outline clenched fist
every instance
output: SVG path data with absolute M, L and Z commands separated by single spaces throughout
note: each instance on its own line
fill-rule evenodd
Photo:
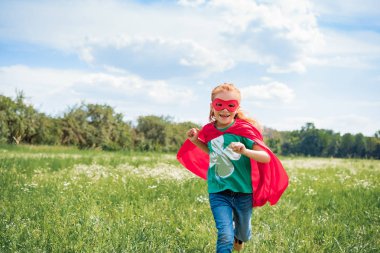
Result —
M 188 130 L 186 134 L 189 140 L 194 143 L 195 142 L 198 140 L 199 133 L 199 129 L 197 128 L 190 128 L 192 129 Z
M 246 148 L 244 144 L 239 142 L 231 142 L 229 146 L 233 151 L 237 153 L 242 154 L 245 152 Z

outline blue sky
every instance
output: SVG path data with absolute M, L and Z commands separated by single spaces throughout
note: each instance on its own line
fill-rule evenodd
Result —
M 211 89 L 220 83 L 232 82 L 242 90 L 242 106 L 245 112 L 266 126 L 280 130 L 300 129 L 306 122 L 312 122 L 319 128 L 330 129 L 340 133 L 363 133 L 371 137 L 380 127 L 380 2 L 376 0 L 348 1 L 339 0 L 333 1 L 286 0 L 270 1 L 223 0 L 215 1 L 197 0 L 163 1 L 0 1 L 0 94 L 14 97 L 17 89 L 24 91 L 28 101 L 40 111 L 54 116 L 61 115 L 69 107 L 82 102 L 112 105 L 116 111 L 124 114 L 126 120 L 133 120 L 142 115 L 160 115 L 171 116 L 176 121 L 191 121 L 201 124 L 207 123 Z

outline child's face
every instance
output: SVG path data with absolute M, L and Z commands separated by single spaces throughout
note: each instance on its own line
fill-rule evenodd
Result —
M 216 122 L 216 126 L 220 128 L 226 127 L 230 124 L 232 123 L 239 108 L 239 107 L 238 103 L 236 106 L 236 110 L 232 111 L 230 111 L 225 108 L 219 111 L 215 109 L 211 103 L 210 105 L 213 111 L 215 118 Z M 230 91 L 223 91 L 215 95 L 214 101 L 216 99 L 220 99 L 225 101 L 232 100 L 237 100 L 239 104 L 240 103 L 238 94 L 236 92 Z

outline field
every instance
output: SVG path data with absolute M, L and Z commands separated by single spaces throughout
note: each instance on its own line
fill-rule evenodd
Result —
M 206 182 L 193 176 L 179 165 L 174 154 L 105 152 L 99 151 L 80 151 L 73 148 L 39 146 L 0 146 L 0 252 L 215 252 L 216 231 L 209 207 Z M 252 219 L 253 235 L 244 252 L 380 252 L 380 161 L 370 160 L 306 158 L 281 158 L 290 178 L 290 185 L 277 205 L 255 208 Z

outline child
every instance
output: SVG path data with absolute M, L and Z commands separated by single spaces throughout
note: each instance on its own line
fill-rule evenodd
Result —
M 211 96 L 209 123 L 200 130 L 193 128 L 187 132 L 188 139 L 178 152 L 177 157 L 182 164 L 191 171 L 202 178 L 207 179 L 210 205 L 218 232 L 217 241 L 217 252 L 232 252 L 232 248 L 239 251 L 244 247 L 244 243 L 251 238 L 251 223 L 252 207 L 264 205 L 268 200 L 273 206 L 278 200 L 288 185 L 288 177 L 280 162 L 277 158 L 263 142 L 261 133 L 257 130 L 255 121 L 246 117 L 240 109 L 240 103 L 241 97 L 240 92 L 233 84 L 222 84 L 213 89 Z

